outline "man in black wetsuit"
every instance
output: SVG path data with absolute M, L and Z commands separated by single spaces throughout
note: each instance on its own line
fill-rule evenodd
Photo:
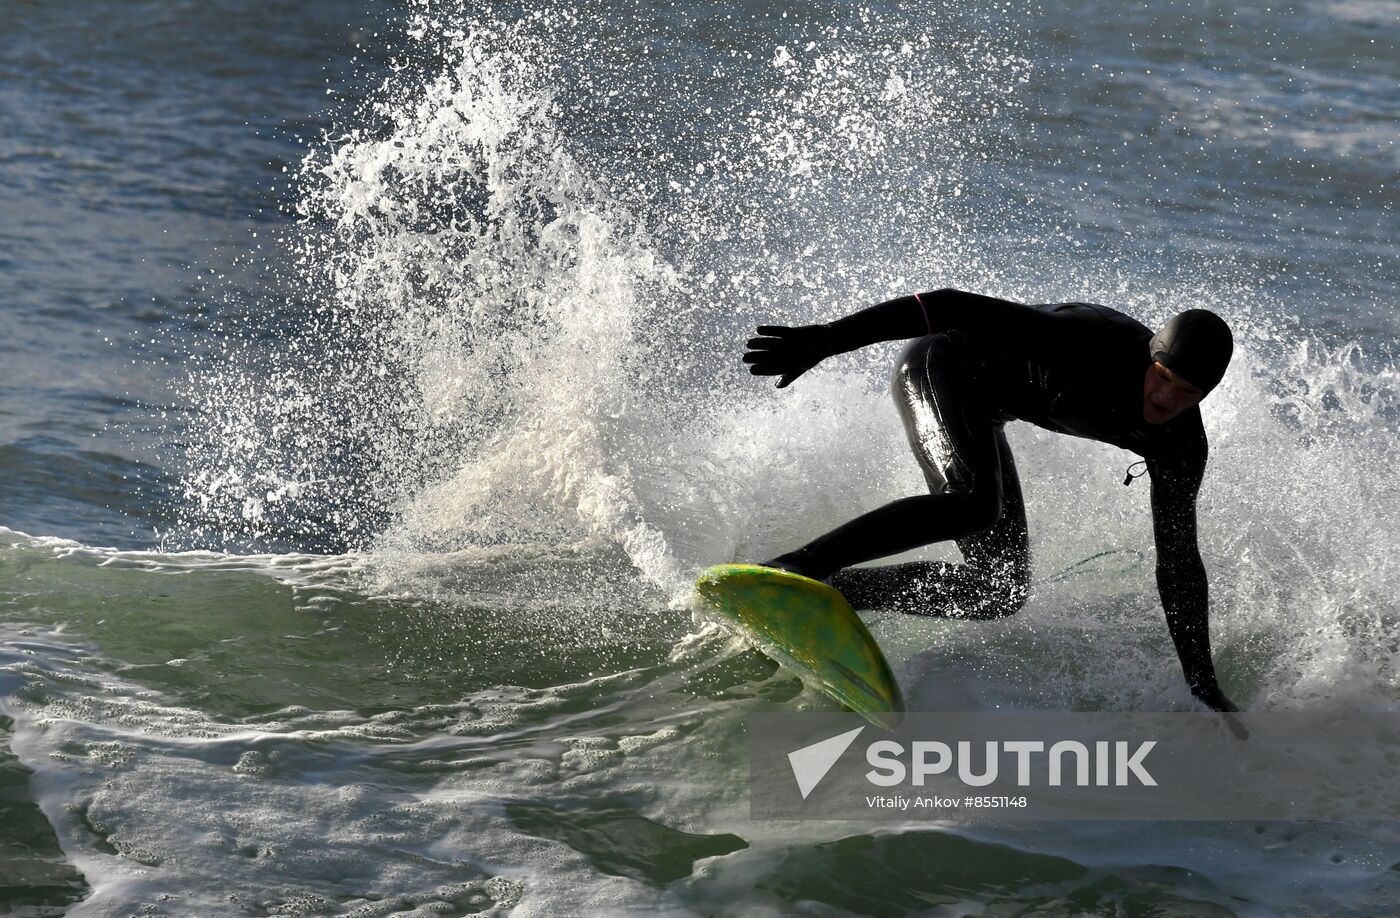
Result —
M 1218 712 L 1237 710 L 1218 685 L 1210 653 L 1207 576 L 1197 548 L 1196 497 L 1207 460 L 1207 443 L 1197 403 L 1222 379 L 1234 345 L 1226 322 L 1205 309 L 1184 311 L 1156 334 L 1130 317 L 1106 307 L 1083 303 L 1031 306 L 945 288 L 887 301 L 829 324 L 796 327 L 760 326 L 744 357 L 754 375 L 778 376 L 781 389 L 825 358 L 881 341 L 914 338 L 897 364 L 893 382 L 896 403 L 931 493 L 899 500 L 868 513 L 767 564 L 833 583 L 856 608 L 884 607 L 917 614 L 989 619 L 1014 613 L 1024 604 L 1030 585 L 1029 541 L 1021 488 L 1002 425 L 1017 418 L 1051 430 L 1114 444 L 1142 456 L 1150 476 L 1158 586 L 1169 628 L 1192 694 Z M 871 568 L 848 566 L 948 539 L 955 540 L 965 564 L 918 562 Z

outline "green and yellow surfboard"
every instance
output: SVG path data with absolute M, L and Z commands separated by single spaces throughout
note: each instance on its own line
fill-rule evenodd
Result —
M 812 685 L 880 727 L 893 727 L 904 706 L 899 687 L 877 642 L 840 592 L 827 584 L 797 574 L 752 564 L 723 564 L 706 569 L 696 581 L 696 599 L 701 615 L 715 620 Z

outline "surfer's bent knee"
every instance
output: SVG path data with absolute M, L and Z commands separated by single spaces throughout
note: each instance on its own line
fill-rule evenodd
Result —
M 991 482 L 979 483 L 977 474 L 969 469 L 958 475 L 945 475 L 946 484 L 940 494 L 944 499 L 952 498 L 957 501 L 956 507 L 944 505 L 940 510 L 947 517 L 956 517 L 965 529 L 959 538 L 976 535 L 991 530 L 1001 520 L 1004 510 L 1004 499 L 1000 488 Z

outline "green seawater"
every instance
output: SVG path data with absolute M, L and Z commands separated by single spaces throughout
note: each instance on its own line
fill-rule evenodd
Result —
M 161 555 L 107 552 L 11 534 L 0 552 L 0 698 L 5 706 L 0 763 L 0 915 L 60 915 L 80 901 L 88 914 L 370 915 L 605 914 L 631 909 L 698 915 L 1260 915 L 1284 912 L 1288 901 L 1254 879 L 1271 858 L 1300 872 L 1299 914 L 1345 901 L 1377 906 L 1400 901 L 1400 874 L 1376 859 L 1389 831 L 1293 826 L 1021 825 L 964 829 L 954 825 L 769 823 L 747 819 L 745 712 L 831 707 L 761 656 L 718 634 L 697 634 L 687 614 L 665 608 L 544 607 L 539 596 L 516 595 L 522 614 L 512 619 L 500 606 L 377 596 L 362 559 L 292 556 Z M 609 622 L 586 638 L 560 630 L 569 621 Z M 875 631 L 898 646 L 886 620 Z M 1339 890 L 1323 873 L 1349 877 Z

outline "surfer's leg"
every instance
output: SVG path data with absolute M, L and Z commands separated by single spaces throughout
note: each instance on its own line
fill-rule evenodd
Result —
M 988 618 L 1013 614 L 1021 608 L 1029 594 L 1031 575 L 1029 540 L 1024 501 L 1014 459 L 1002 428 L 998 426 L 996 434 L 1002 479 L 1003 515 L 991 529 L 956 541 L 966 563 L 964 569 L 974 573 L 983 581 L 983 601 L 980 606 L 970 601 L 961 606 L 969 617 Z
M 982 405 L 964 339 L 955 333 L 943 333 L 918 340 L 905 350 L 894 375 L 894 393 L 912 447 L 933 493 L 899 500 L 864 515 L 790 553 L 768 563 L 823 580 L 844 567 L 948 539 L 964 540 L 981 533 L 996 532 L 1003 505 L 1000 427 Z
M 1029 540 L 1023 498 L 1013 458 L 1000 425 L 995 433 L 1002 474 L 1003 513 L 992 529 L 956 540 L 966 564 L 922 561 L 868 568 L 851 568 L 837 572 L 830 580 L 857 609 L 880 608 L 916 614 L 946 617 L 993 618 L 1013 614 L 1022 607 L 1029 593 L 1030 575 Z

